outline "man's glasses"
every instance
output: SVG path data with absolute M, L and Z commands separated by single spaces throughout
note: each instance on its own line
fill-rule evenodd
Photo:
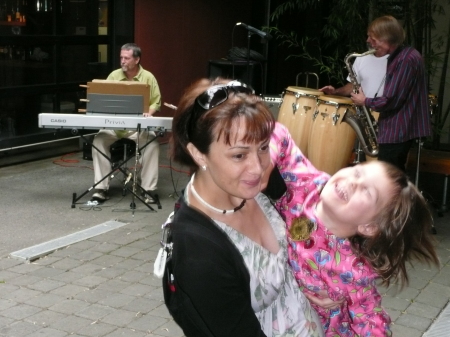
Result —
M 211 109 L 221 104 L 227 100 L 230 92 L 237 93 L 254 94 L 254 90 L 248 86 L 244 83 L 237 81 L 232 81 L 226 84 L 216 85 L 211 87 L 207 90 L 197 97 L 196 102 L 202 109 L 207 110 Z

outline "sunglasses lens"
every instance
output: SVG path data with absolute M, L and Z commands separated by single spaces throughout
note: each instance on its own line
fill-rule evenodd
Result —
M 210 101 L 209 108 L 212 108 L 223 103 L 228 97 L 228 93 L 226 88 L 224 87 L 220 87 L 222 88 L 218 88 L 212 96 Z
M 197 98 L 197 102 L 203 109 L 207 110 L 214 107 L 215 106 L 224 102 L 227 98 L 228 97 L 226 89 L 222 86 L 215 86 L 210 88 L 202 94 Z

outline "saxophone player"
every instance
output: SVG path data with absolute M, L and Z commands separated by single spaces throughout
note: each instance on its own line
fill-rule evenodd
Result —
M 380 57 L 388 55 L 383 91 L 370 95 L 365 93 L 364 88 L 358 92 L 350 92 L 350 96 L 355 104 L 359 106 L 365 106 L 371 110 L 379 112 L 377 141 L 379 146 L 378 159 L 391 163 L 404 171 L 409 151 L 414 140 L 431 135 L 431 124 L 428 103 L 428 96 L 425 67 L 423 59 L 419 52 L 414 48 L 403 45 L 405 34 L 403 28 L 393 16 L 383 16 L 375 19 L 369 26 L 367 43 L 375 50 L 375 56 Z M 339 94 L 340 90 L 336 89 L 335 94 Z M 325 86 L 323 91 L 328 92 Z

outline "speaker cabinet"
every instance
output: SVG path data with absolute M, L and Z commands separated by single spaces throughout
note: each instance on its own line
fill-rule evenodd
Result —
M 264 97 L 264 101 L 266 105 L 272 113 L 276 121 L 278 118 L 279 111 L 282 103 L 282 98 L 278 95 L 265 95 Z
M 251 86 L 255 90 L 256 94 L 260 94 L 262 91 L 262 80 L 263 66 L 261 62 L 250 61 L 247 65 L 247 62 L 245 61 L 234 62 L 226 60 L 210 60 L 208 67 L 208 77 L 212 78 L 219 77 L 234 79 L 241 81 Z

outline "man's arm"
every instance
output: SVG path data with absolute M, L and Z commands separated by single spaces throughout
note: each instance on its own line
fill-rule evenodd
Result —
M 326 86 L 322 88 L 318 89 L 323 92 L 327 95 L 334 95 L 345 96 L 349 97 L 353 90 L 353 84 L 350 82 L 339 88 L 335 88 L 332 86 Z
M 155 77 L 153 75 L 153 77 L 149 82 L 150 88 L 149 109 L 149 113 L 148 111 L 149 116 L 153 115 L 155 112 L 160 110 L 161 104 L 161 95 L 158 83 Z M 143 115 L 146 116 L 146 114 Z

